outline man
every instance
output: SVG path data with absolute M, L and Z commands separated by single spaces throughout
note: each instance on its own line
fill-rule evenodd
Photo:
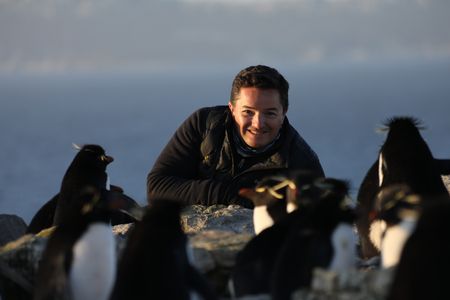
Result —
M 239 72 L 233 81 L 230 100 L 227 106 L 208 107 L 197 110 L 179 127 L 156 161 L 147 179 L 148 200 L 150 204 L 154 198 L 167 198 L 180 200 L 187 204 L 238 204 L 248 207 L 253 207 L 250 202 L 237 196 L 238 189 L 250 178 L 257 179 L 258 170 L 272 170 L 277 168 L 302 169 L 313 171 L 320 176 L 324 175 L 321 165 L 315 153 L 289 123 L 286 116 L 288 108 L 288 94 L 289 84 L 277 70 L 263 65 L 249 67 Z

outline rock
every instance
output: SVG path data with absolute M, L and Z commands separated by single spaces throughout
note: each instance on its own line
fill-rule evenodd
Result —
M 237 234 L 233 232 L 220 230 L 208 230 L 190 236 L 190 241 L 195 253 L 195 251 L 204 250 L 208 252 L 212 257 L 216 267 L 231 268 L 234 264 L 236 254 L 237 254 L 254 235 L 246 233 Z M 194 264 L 198 265 L 195 261 Z
M 189 240 L 193 250 L 194 266 L 208 278 L 217 292 L 223 296 L 229 296 L 227 287 L 231 271 L 237 254 L 253 236 L 253 234 L 245 233 L 235 233 L 231 231 L 217 230 L 208 230 L 189 235 Z
M 253 234 L 254 232 L 252 217 L 253 219 L 253 211 L 250 209 L 243 208 L 237 205 L 231 205 L 227 206 L 223 205 L 213 205 L 208 207 L 199 205 L 193 205 L 188 207 L 182 212 L 181 219 L 183 230 L 187 233 L 194 233 L 207 230 L 222 230 L 238 233 L 246 233 Z
M 0 214 L 0 229 L 1 227 L 0 236 L 0 247 L 6 244 L 11 241 L 13 241 L 24 235 L 26 231 L 27 226 L 23 219 L 15 215 L 4 214 Z
M 40 258 L 47 242 L 47 238 L 38 236 L 29 235 L 25 235 L 17 240 L 9 243 L 0 249 L 0 290 L 2 299 L 28 299 L 31 295 L 34 278 L 36 273 Z
M 227 287 L 229 276 L 235 260 L 236 255 L 254 235 L 253 220 L 253 211 L 236 205 L 215 205 L 207 207 L 199 205 L 194 205 L 187 208 L 182 212 L 181 219 L 183 230 L 188 234 L 193 253 L 193 263 L 200 271 L 208 277 L 218 293 L 222 295 L 228 295 Z

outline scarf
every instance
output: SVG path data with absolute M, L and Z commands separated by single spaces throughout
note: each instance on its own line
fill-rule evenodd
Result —
M 280 138 L 280 131 L 276 137 L 272 142 L 265 146 L 260 148 L 255 148 L 248 146 L 237 131 L 235 127 L 232 131 L 233 140 L 236 148 L 237 153 L 241 156 L 246 158 L 251 157 L 253 157 L 268 152 Z

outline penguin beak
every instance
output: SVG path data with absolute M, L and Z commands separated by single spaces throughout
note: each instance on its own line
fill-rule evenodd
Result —
M 251 200 L 253 198 L 251 197 L 255 197 L 256 194 L 254 190 L 250 188 L 242 188 L 238 191 L 238 195 L 240 196 Z
M 379 218 L 380 217 L 377 211 L 373 210 L 372 209 L 369 213 L 368 218 L 370 222 L 372 222 Z
M 113 157 L 105 155 L 102 155 L 101 158 L 102 161 L 107 163 L 108 164 L 114 161 Z

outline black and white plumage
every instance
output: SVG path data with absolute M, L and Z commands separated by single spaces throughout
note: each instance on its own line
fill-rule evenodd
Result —
M 386 299 L 391 300 L 409 299 L 413 300 L 426 299 L 450 299 L 450 294 L 448 288 L 448 271 L 450 268 L 450 239 L 450 202 L 436 202 L 424 208 L 414 231 L 404 245 L 401 257 L 395 271 L 393 280 L 390 286 L 390 290 Z
M 141 222 L 137 222 L 127 239 L 127 243 L 120 260 L 118 268 L 118 275 L 111 300 L 128 299 L 192 299 L 193 295 L 199 296 L 203 299 L 216 299 L 215 294 L 207 281 L 190 262 L 188 256 L 188 240 L 181 227 L 180 219 L 181 203 L 164 199 L 155 199 L 147 210 Z
M 302 192 L 299 208 L 272 226 L 266 229 L 252 239 L 237 256 L 236 262 L 232 275 L 231 289 L 236 297 L 261 294 L 271 294 L 273 299 L 289 299 L 292 292 L 301 287 L 310 286 L 313 268 L 318 267 L 332 269 L 337 271 L 355 267 L 356 259 L 356 238 L 352 228 L 352 223 L 354 219 L 354 211 L 347 203 L 348 186 L 344 181 L 328 178 L 315 180 L 313 184 Z
M 296 196 L 302 188 L 309 186 L 319 176 L 307 171 L 294 171 L 290 170 L 280 174 L 265 177 L 253 188 L 244 188 L 239 191 L 240 196 L 251 200 L 254 206 L 253 213 L 253 222 L 255 233 L 257 234 L 276 223 L 298 208 L 299 203 Z
M 107 165 L 113 161 L 112 157 L 105 154 L 104 149 L 98 145 L 86 145 L 81 147 L 68 168 L 61 183 L 60 192 L 50 199 L 47 203 L 42 206 L 32 219 L 27 229 L 27 233 L 37 233 L 42 230 L 58 224 L 69 214 L 79 209 L 78 199 L 82 190 L 87 187 L 92 187 L 101 190 L 110 190 L 121 193 L 124 204 L 126 204 L 121 212 L 117 211 L 112 217 L 112 225 L 132 222 L 136 220 L 132 214 L 133 209 L 140 209 L 136 201 L 124 194 L 122 188 L 115 186 L 110 186 L 108 180 L 108 176 L 106 172 Z
M 361 256 L 364 258 L 369 258 L 379 254 L 378 250 L 374 246 L 369 238 L 371 225 L 369 218 L 369 213 L 373 207 L 376 195 L 381 188 L 396 184 L 405 184 L 410 188 L 412 192 L 424 197 L 428 201 L 440 200 L 448 198 L 448 193 L 442 181 L 440 174 L 442 168 L 439 161 L 434 159 L 430 149 L 420 133 L 421 125 L 420 121 L 411 117 L 394 117 L 385 123 L 388 133 L 386 139 L 379 152 L 378 158 L 369 170 L 360 187 L 357 198 L 359 217 L 356 223 L 361 243 Z
M 381 267 L 387 268 L 396 266 L 399 260 L 405 243 L 413 231 L 420 216 L 421 210 L 421 198 L 416 194 L 412 193 L 411 189 L 406 185 L 402 185 L 396 184 L 383 188 L 378 194 L 376 198 L 374 210 L 372 214 L 373 219 L 370 234 L 370 238 L 372 242 L 380 252 L 381 256 Z
M 397 117 L 389 120 L 386 123 L 388 134 L 385 142 L 381 148 L 378 159 L 378 174 L 379 186 L 383 187 L 394 184 L 407 184 L 415 194 L 434 197 L 443 195 L 448 193 L 443 183 L 431 151 L 418 130 L 422 129 L 420 120 L 409 117 Z
M 265 229 L 271 226 L 288 214 L 287 209 L 286 189 L 291 188 L 295 188 L 295 186 L 291 187 L 293 184 L 287 177 L 276 176 L 263 179 L 255 188 L 244 188 L 239 191 L 239 195 L 248 199 L 251 200 L 254 206 L 253 213 L 253 222 L 255 234 L 258 234 Z
M 79 208 L 62 220 L 51 236 L 48 241 L 38 268 L 34 290 L 34 299 L 38 300 L 51 299 L 108 299 L 114 283 L 116 271 L 116 246 L 110 223 L 111 209 L 117 209 L 117 197 L 110 193 L 106 193 L 91 187 L 87 187 L 80 192 L 77 201 Z
M 85 145 L 79 149 L 79 150 L 66 172 L 62 181 L 55 212 L 53 223 L 53 225 L 57 225 L 68 216 L 79 210 L 80 206 L 78 201 L 81 193 L 85 187 L 92 187 L 98 190 L 109 190 L 108 181 L 108 176 L 106 172 L 107 165 L 113 161 L 112 157 L 105 154 L 104 149 L 98 145 Z

